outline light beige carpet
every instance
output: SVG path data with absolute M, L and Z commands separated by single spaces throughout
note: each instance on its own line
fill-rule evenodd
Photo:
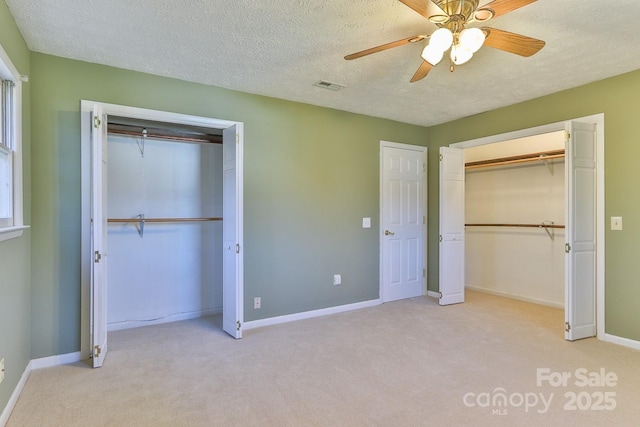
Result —
M 466 304 L 444 307 L 425 297 L 385 304 L 378 307 L 247 331 L 243 340 L 235 341 L 220 331 L 220 318 L 206 318 L 116 332 L 109 334 L 109 352 L 104 367 L 94 370 L 81 363 L 33 371 L 7 426 L 422 426 L 491 425 L 572 426 L 640 426 L 640 352 L 591 339 L 570 343 L 563 339 L 563 311 L 469 291 Z M 570 374 L 566 382 L 550 383 Z M 618 377 L 613 386 L 612 374 Z

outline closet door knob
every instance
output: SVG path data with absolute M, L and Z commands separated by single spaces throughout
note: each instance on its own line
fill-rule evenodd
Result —
M 384 234 L 388 236 L 391 235 L 395 235 L 395 233 L 388 230 L 385 230 Z

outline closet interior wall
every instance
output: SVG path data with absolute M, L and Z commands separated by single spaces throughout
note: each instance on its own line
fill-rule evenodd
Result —
M 565 181 L 564 158 L 557 158 L 546 162 L 540 161 L 502 165 L 466 170 L 465 207 L 465 224 L 483 224 L 483 226 L 466 226 L 465 263 L 466 287 L 491 293 L 560 308 L 564 308 L 565 277 L 564 272 L 564 260 L 565 228 L 548 229 L 532 227 L 518 227 L 509 225 L 545 223 L 564 226 L 565 218 Z M 543 135 L 465 149 L 465 163 L 564 149 L 564 135 L 562 131 Z M 500 224 L 500 227 L 486 224 Z
M 203 316 L 222 312 L 222 220 L 154 223 L 150 221 L 143 224 L 138 222 L 108 223 L 108 263 L 107 280 L 108 286 L 107 315 L 108 331 Z M 108 161 L 107 206 L 108 218 L 133 219 L 143 214 L 146 219 L 161 218 L 211 218 L 222 217 L 222 144 L 195 143 L 109 134 L 108 139 Z

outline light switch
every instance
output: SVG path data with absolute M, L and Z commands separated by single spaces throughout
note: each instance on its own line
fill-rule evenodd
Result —
M 611 217 L 611 230 L 615 230 L 618 231 L 623 229 L 622 226 L 622 217 Z
M 363 218 L 362 223 L 362 228 L 371 228 L 371 218 Z

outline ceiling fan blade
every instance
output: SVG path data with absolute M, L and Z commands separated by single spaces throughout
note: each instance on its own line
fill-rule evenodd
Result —
M 431 0 L 399 0 L 404 4 L 412 9 L 421 15 L 428 19 L 432 16 L 447 16 L 447 13 L 439 7 Z
M 356 59 L 368 55 L 386 50 L 397 47 L 402 46 L 406 44 L 413 43 L 423 40 L 428 37 L 424 35 L 417 35 L 410 37 L 368 49 L 345 56 L 344 59 L 349 60 Z
M 426 61 L 423 61 L 419 68 L 417 70 L 414 75 L 410 81 L 412 83 L 420 80 L 427 76 L 433 67 L 433 65 Z
M 541 50 L 545 45 L 544 41 L 518 34 L 512 33 L 506 31 L 493 28 L 484 27 L 482 29 L 486 36 L 484 45 L 526 57 L 531 56 Z
M 534 2 L 538 0 L 495 0 L 477 9 L 479 11 L 490 9 L 494 12 L 493 17 L 500 16 Z

